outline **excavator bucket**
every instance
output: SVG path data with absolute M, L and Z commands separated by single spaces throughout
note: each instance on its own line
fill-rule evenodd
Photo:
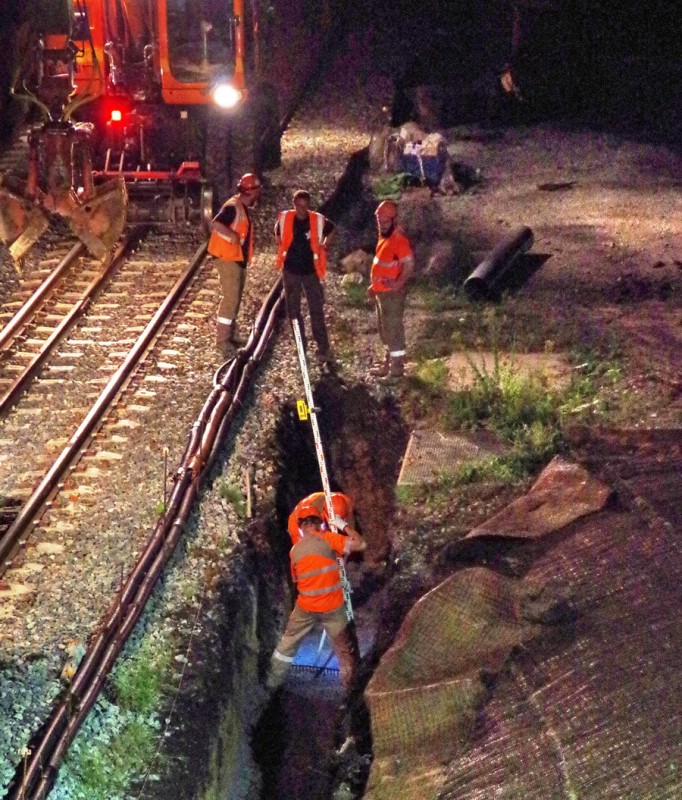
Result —
M 34 204 L 4 188 L 0 188 L 0 240 L 8 247 L 10 254 L 15 262 L 20 262 L 28 251 L 42 235 L 48 227 L 49 221 L 47 215 Z
M 123 176 L 119 176 L 96 188 L 94 195 L 86 202 L 75 207 L 69 215 L 69 225 L 74 234 L 79 237 L 93 256 L 103 260 L 109 255 L 122 233 L 127 218 L 128 197 Z

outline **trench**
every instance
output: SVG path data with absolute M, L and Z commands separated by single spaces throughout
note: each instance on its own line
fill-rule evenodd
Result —
M 320 650 L 320 636 L 317 632 L 304 641 L 282 687 L 270 698 L 253 736 L 254 757 L 262 779 L 260 798 L 322 800 L 335 796 L 343 783 L 346 797 L 361 797 L 371 761 L 371 743 L 368 718 L 361 707 L 346 723 L 339 708 L 342 698 L 337 662 L 326 640 Z M 378 401 L 362 386 L 348 386 L 334 376 L 325 377 L 314 389 L 320 409 L 319 420 L 332 491 L 343 491 L 354 500 L 356 524 L 369 545 L 362 558 L 350 558 L 347 569 L 353 588 L 353 601 L 361 658 L 361 686 L 365 684 L 377 657 L 377 614 L 373 601 L 385 578 L 385 560 L 391 548 L 390 531 L 385 522 L 393 515 L 394 488 L 408 435 L 393 399 Z M 283 408 L 277 431 L 279 471 L 276 502 L 278 518 L 277 536 L 287 544 L 286 521 L 290 510 L 302 496 L 320 489 L 320 479 L 310 425 L 299 421 L 294 406 Z M 354 743 L 340 755 L 336 751 L 351 733 Z M 293 599 L 290 593 L 284 611 L 285 617 Z

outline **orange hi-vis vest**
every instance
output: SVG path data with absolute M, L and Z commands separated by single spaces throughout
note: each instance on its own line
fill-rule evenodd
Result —
M 389 291 L 393 288 L 384 283 L 384 279 L 395 279 L 400 276 L 403 268 L 402 261 L 412 255 L 412 248 L 402 229 L 396 227 L 387 238 L 380 236 L 376 247 L 375 256 L 372 264 L 370 277 L 372 289 L 376 292 Z
M 310 244 L 315 270 L 319 278 L 323 279 L 326 274 L 326 250 L 321 244 L 325 222 L 325 216 L 317 212 L 308 211 L 310 226 Z M 276 264 L 279 270 L 283 269 L 284 262 L 293 238 L 295 210 L 287 210 L 280 213 L 278 217 L 279 237 L 279 246 Z
M 313 612 L 326 612 L 335 610 L 344 604 L 340 567 L 337 557 L 343 554 L 347 538 L 339 534 L 328 532 L 321 532 L 302 537 L 290 552 L 292 578 L 297 585 L 298 595 L 296 603 L 303 610 Z
M 238 195 L 234 195 L 222 206 L 221 211 L 228 205 L 234 206 L 236 211 L 235 218 L 229 227 L 239 235 L 239 244 L 233 243 L 214 229 L 209 237 L 208 250 L 209 254 L 226 261 L 245 262 L 250 263 L 253 253 L 253 236 L 250 237 L 248 254 L 244 254 L 243 246 L 249 232 L 249 219 L 245 208 Z
M 294 546 L 302 537 L 302 533 L 298 523 L 301 508 L 305 506 L 312 506 L 316 509 L 323 520 L 328 521 L 328 516 L 324 492 L 315 492 L 299 501 L 289 516 L 287 526 L 287 530 Z M 352 506 L 352 502 L 348 496 L 340 492 L 332 492 L 331 496 L 334 513 L 339 514 L 354 528 L 354 524 Z

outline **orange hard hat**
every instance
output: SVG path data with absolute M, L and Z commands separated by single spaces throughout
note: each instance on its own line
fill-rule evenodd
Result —
M 332 500 L 332 507 L 335 515 L 339 516 L 345 519 L 347 519 L 352 512 L 352 503 L 348 497 L 340 493 L 334 493 L 331 498 Z
M 318 518 L 321 523 L 322 519 L 319 509 L 311 502 L 304 502 L 296 509 L 297 515 L 297 519 L 300 524 L 302 520 L 312 517 Z
M 262 184 L 258 176 L 252 173 L 245 173 L 240 179 L 237 185 L 237 189 L 241 192 L 245 192 L 261 188 Z
M 377 219 L 382 220 L 388 220 L 395 219 L 398 214 L 398 209 L 396 203 L 391 200 L 385 200 L 380 203 L 375 212 Z

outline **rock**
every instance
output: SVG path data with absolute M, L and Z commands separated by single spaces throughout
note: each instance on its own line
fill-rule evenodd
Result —
M 340 260 L 340 264 L 343 272 L 347 274 L 352 273 L 359 273 L 365 276 L 369 275 L 373 256 L 362 249 L 358 249 L 353 251 Z
M 427 134 L 416 122 L 407 122 L 402 125 L 399 131 L 399 137 L 406 143 L 414 143 L 421 142 L 426 138 Z
M 431 252 L 426 261 L 426 265 L 424 269 L 424 275 L 431 278 L 438 278 L 447 276 L 452 266 L 454 259 L 454 248 L 453 243 L 448 240 L 435 240 L 431 247 Z
M 439 86 L 427 85 L 421 85 L 414 88 L 414 104 L 416 117 L 420 124 L 428 130 L 433 130 L 442 126 L 443 93 Z
M 364 283 L 364 277 L 362 273 L 356 272 L 345 274 L 341 280 L 342 286 L 345 286 L 355 284 L 360 284 Z
M 371 136 L 368 151 L 369 165 L 371 170 L 378 170 L 385 168 L 387 143 L 391 134 L 389 127 L 373 132 Z

